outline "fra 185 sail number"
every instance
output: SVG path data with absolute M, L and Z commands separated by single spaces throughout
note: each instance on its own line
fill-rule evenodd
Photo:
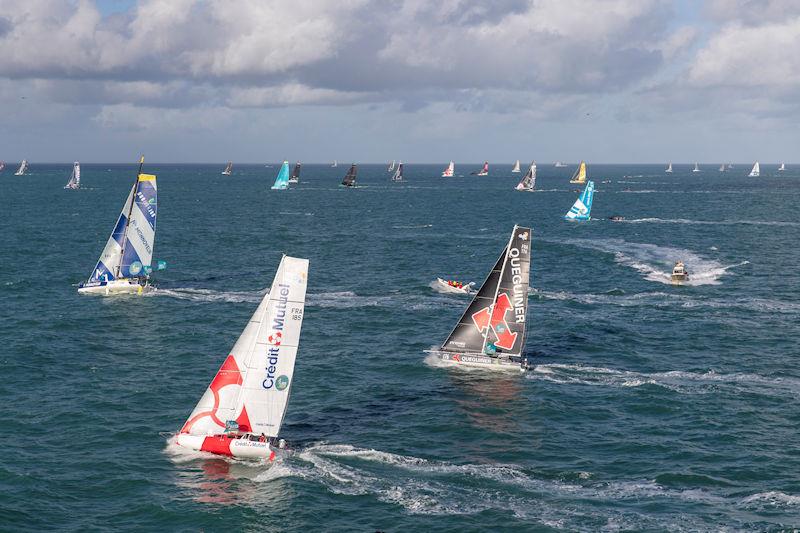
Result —
M 302 319 L 303 313 L 303 309 L 294 307 L 290 309 L 290 316 L 292 320 L 298 321 Z

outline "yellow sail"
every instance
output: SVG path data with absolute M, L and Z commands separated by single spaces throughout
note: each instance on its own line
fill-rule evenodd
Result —
M 581 184 L 586 183 L 586 165 L 584 161 L 581 161 L 579 168 L 576 172 L 573 177 L 570 181 L 570 183 L 577 184 Z

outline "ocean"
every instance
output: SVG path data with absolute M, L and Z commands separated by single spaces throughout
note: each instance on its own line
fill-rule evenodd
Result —
M 270 191 L 278 166 L 236 165 L 230 178 L 220 175 L 224 165 L 145 165 L 145 171 L 158 175 L 159 211 L 155 256 L 169 265 L 155 276 L 156 292 L 142 297 L 79 297 L 76 285 L 88 277 L 105 243 L 134 178 L 136 165 L 83 164 L 82 191 L 63 191 L 72 166 L 33 164 L 30 176 L 14 177 L 11 163 L 0 176 L 0 291 L 2 335 L 1 417 L 9 424 L 0 466 L 0 530 L 468 531 L 771 530 L 800 526 L 800 327 L 798 220 L 800 170 L 793 166 L 780 176 L 775 165 L 763 165 L 761 178 L 748 178 L 749 165 L 740 164 L 726 174 L 709 165 L 695 175 L 686 164 L 665 175 L 662 165 L 588 165 L 597 189 L 590 223 L 567 223 L 561 218 L 578 196 L 568 181 L 574 169 L 540 165 L 536 193 L 515 193 L 511 164 L 494 165 L 488 178 L 467 175 L 481 165 L 456 164 L 456 178 L 439 178 L 444 165 L 406 165 L 404 183 L 391 183 L 385 165 L 361 165 L 357 190 L 337 186 L 348 166 L 304 165 L 297 189 Z M 213 458 L 174 449 L 166 437 L 180 428 L 267 290 L 283 253 L 310 259 L 307 303 L 290 405 L 282 432 L 294 452 L 273 466 Z M 536 368 L 526 374 L 441 368 L 423 352 L 445 339 L 469 300 L 466 296 L 438 293 L 431 284 L 438 277 L 482 283 L 516 224 L 533 227 L 527 352 Z M 685 286 L 671 286 L 668 273 L 676 260 L 684 260 L 692 278 Z

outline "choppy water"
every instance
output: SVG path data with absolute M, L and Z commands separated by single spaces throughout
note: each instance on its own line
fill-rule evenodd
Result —
M 710 169 L 697 176 L 680 167 L 669 177 L 657 166 L 589 166 L 597 186 L 592 223 L 577 225 L 560 220 L 577 196 L 566 182 L 572 170 L 540 166 L 539 193 L 515 193 L 508 164 L 498 176 L 439 179 L 440 166 L 406 166 L 407 183 L 391 184 L 383 166 L 361 166 L 359 190 L 336 187 L 347 168 L 307 165 L 298 190 L 267 191 L 278 168 L 236 167 L 233 177 L 220 176 L 220 166 L 146 165 L 159 179 L 159 219 L 155 257 L 169 261 L 169 270 L 158 275 L 158 292 L 145 298 L 79 298 L 75 285 L 89 275 L 133 179 L 133 166 L 83 165 L 85 191 L 63 191 L 70 165 L 33 165 L 28 178 L 0 174 L 0 283 L 3 375 L 0 394 L 7 435 L 0 465 L 0 529 L 362 530 L 709 530 L 772 529 L 800 525 L 800 382 L 798 266 L 798 172 L 762 167 L 767 177 L 747 179 L 744 165 L 723 176 Z M 268 286 L 282 252 L 311 259 L 309 296 L 291 402 L 283 434 L 297 450 L 291 458 L 272 467 L 203 457 L 169 448 L 162 433 L 179 429 Z M 437 368 L 422 352 L 445 338 L 467 301 L 464 296 L 435 293 L 429 284 L 438 276 L 481 281 L 515 223 L 534 226 L 529 351 L 539 365 L 532 373 L 491 373 Z M 682 258 L 694 276 L 689 286 L 673 287 L 667 281 L 672 263 Z M 604 220 L 612 213 L 627 217 L 621 224 Z

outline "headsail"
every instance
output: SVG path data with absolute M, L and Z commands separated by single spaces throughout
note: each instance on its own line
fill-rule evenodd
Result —
M 355 163 L 353 163 L 344 177 L 341 185 L 348 187 L 355 187 L 356 183 L 357 167 Z
M 530 166 L 529 169 L 522 179 L 516 187 L 516 190 L 521 191 L 533 191 L 535 186 L 536 177 L 537 169 L 535 161 L 533 161 Z
M 760 166 L 758 161 L 756 161 L 753 166 L 748 176 L 749 177 L 759 177 L 760 175 Z
M 579 166 L 572 178 L 571 177 L 570 183 L 575 184 L 581 184 L 586 183 L 587 175 L 587 170 L 585 162 L 581 161 Z
M 18 169 L 15 173 L 16 176 L 21 176 L 25 174 L 26 173 L 28 168 L 28 164 L 27 160 L 23 160 L 20 165 Z
M 303 316 L 309 260 L 283 256 L 269 292 L 264 298 L 186 422 L 180 432 L 195 435 L 215 435 L 224 433 L 228 422 L 235 421 L 242 432 L 278 437 L 285 414 L 290 393 Z
M 586 221 L 590 220 L 590 216 L 594 191 L 594 183 L 590 180 L 570 210 L 569 210 L 564 217 L 566 220 L 579 221 Z
M 79 162 L 75 161 L 73 165 L 73 169 L 72 173 L 68 182 L 64 187 L 64 189 L 80 189 L 80 166 Z
M 511 171 L 513 173 L 517 173 L 521 172 L 520 167 L 520 161 L 518 160 L 517 159 Z
M 283 190 L 288 188 L 289 176 L 289 168 L 288 161 L 284 161 L 281 167 L 274 183 L 271 189 L 274 190 Z
M 157 193 L 156 176 L 140 173 L 129 194 L 112 233 L 88 281 L 108 281 L 120 278 L 144 277 L 151 264 L 156 226 L 157 206 Z
M 451 333 L 441 347 L 442 351 L 450 352 L 498 355 L 521 355 L 525 340 L 530 264 L 530 252 L 531 232 L 529 228 L 515 226 L 511 238 L 487 278 Z
M 403 165 L 402 161 L 400 161 L 394 174 L 392 177 L 392 181 L 402 181 L 403 179 Z
M 226 166 L 223 172 L 222 171 L 222 175 L 228 175 L 228 176 L 232 174 L 232 170 L 233 164 L 231 161 L 229 161 Z
M 442 173 L 442 177 L 453 177 L 454 173 L 454 161 L 451 160 L 448 166 Z
M 290 177 L 288 181 L 289 184 L 295 184 L 299 183 L 300 172 L 301 168 L 301 162 L 297 161 L 293 169 Z

